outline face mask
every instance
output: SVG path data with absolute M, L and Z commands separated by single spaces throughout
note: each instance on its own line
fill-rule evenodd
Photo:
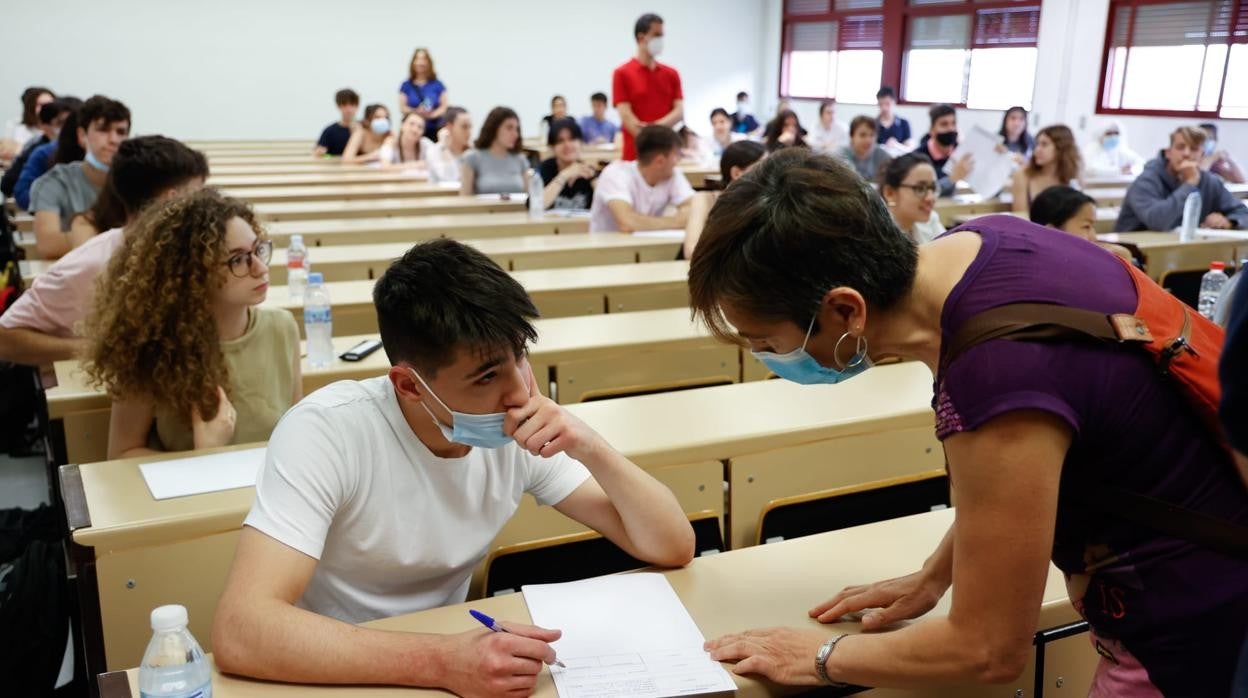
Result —
M 1110 151 L 1115 150 L 1118 146 L 1120 141 L 1120 137 L 1116 135 L 1112 136 L 1108 136 L 1103 139 L 1102 144 L 1105 150 Z
M 820 384 L 834 384 L 860 374 L 873 364 L 867 354 L 866 340 L 861 335 L 857 339 L 856 353 L 843 368 L 831 368 L 823 366 L 805 350 L 815 321 L 813 317 L 806 337 L 801 347 L 785 354 L 776 354 L 772 352 L 753 351 L 752 354 L 778 376 L 783 379 L 803 385 Z M 850 336 L 846 331 L 838 340 L 834 348 L 834 358 L 839 352 L 839 348 L 844 340 Z
M 448 441 L 470 446 L 493 449 L 503 447 L 514 440 L 503 432 L 505 413 L 493 413 L 476 415 L 453 411 L 436 396 L 421 377 L 413 370 L 413 375 L 439 404 L 452 415 L 453 427 L 448 427 L 441 423 L 422 401 L 423 406 Z
M 653 37 L 648 39 L 646 45 L 648 53 L 653 57 L 659 56 L 663 50 L 663 37 Z
M 85 154 L 85 161 L 88 165 L 97 170 L 104 173 L 107 173 L 110 166 L 102 162 L 96 157 L 92 151 L 88 148 Z
M 749 101 L 742 101 L 738 103 L 738 111 L 743 114 L 747 115 L 752 113 L 751 106 Z
M 1216 145 L 1216 141 L 1211 139 L 1207 139 L 1204 143 L 1203 147 L 1203 151 L 1206 156 L 1211 156 L 1215 151 Z
M 958 131 L 951 131 L 953 132 L 938 133 L 935 137 L 936 141 L 941 145 L 947 147 L 955 145 L 958 141 Z
M 370 127 L 373 132 L 378 135 L 386 135 L 390 130 L 390 122 L 385 118 L 377 118 L 371 121 Z

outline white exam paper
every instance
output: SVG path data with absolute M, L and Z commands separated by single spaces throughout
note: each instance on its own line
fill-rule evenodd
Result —
M 252 486 L 256 484 L 258 472 L 263 463 L 266 449 L 258 448 L 140 464 L 139 468 L 153 498 L 158 500 Z
M 968 155 L 973 156 L 973 170 L 964 178 L 973 190 L 985 198 L 991 198 L 997 195 L 1009 179 L 1013 169 L 1014 163 L 1008 151 L 1001 154 L 995 150 L 1001 138 L 980 126 L 976 125 L 961 137 L 955 155 L 945 167 L 947 173 L 952 170 L 954 162 Z
M 655 238 L 664 239 L 683 240 L 686 232 L 682 229 L 662 229 L 660 230 L 636 231 L 631 233 L 634 237 Z
M 731 676 L 703 650 L 705 638 L 663 575 L 652 573 L 637 573 L 601 577 L 563 584 L 529 585 L 521 588 L 535 625 L 562 630 L 562 638 L 551 645 L 567 668 L 549 667 L 561 698 L 608 698 L 612 696 L 651 698 L 733 692 L 737 689 Z

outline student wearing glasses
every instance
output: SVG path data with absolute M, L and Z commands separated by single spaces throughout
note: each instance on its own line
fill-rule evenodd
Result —
M 127 230 L 127 243 L 113 256 L 106 273 L 109 293 L 99 295 L 87 325 L 88 344 L 84 366 L 93 383 L 105 387 L 113 400 L 108 445 L 109 459 L 168 451 L 184 451 L 266 440 L 282 414 L 302 397 L 298 327 L 292 315 L 283 309 L 259 307 L 266 297 L 272 245 L 247 204 L 207 189 L 147 209 Z
M 935 209 L 935 204 L 940 189 L 935 169 L 927 156 L 917 152 L 904 155 L 891 161 L 881 174 L 880 191 L 898 227 L 917 244 L 925 243 L 944 233 L 945 229 Z

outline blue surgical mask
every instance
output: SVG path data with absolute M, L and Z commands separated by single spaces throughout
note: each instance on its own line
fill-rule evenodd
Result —
M 814 319 L 813 317 L 806 336 L 801 347 L 784 354 L 777 354 L 772 352 L 752 351 L 752 354 L 778 376 L 783 379 L 803 385 L 820 384 L 834 384 L 855 376 L 873 365 L 867 353 L 867 344 L 865 338 L 861 335 L 857 337 L 855 354 L 842 368 L 824 367 L 811 355 L 805 350 L 813 329 Z M 841 345 L 850 335 L 847 331 L 838 340 L 833 351 L 834 361 Z
M 100 161 L 88 147 L 85 153 L 85 161 L 88 165 L 97 170 L 104 173 L 107 173 L 110 166 Z
M 1115 150 L 1118 146 L 1120 142 L 1120 137 L 1116 135 L 1112 136 L 1108 136 L 1103 139 L 1102 143 L 1105 150 L 1110 151 Z
M 1206 156 L 1214 155 L 1215 150 L 1216 146 L 1216 142 L 1212 139 L 1206 139 L 1203 145 L 1203 151 Z
M 422 401 L 422 405 L 448 441 L 469 446 L 492 449 L 501 448 L 514 440 L 503 431 L 505 412 L 482 414 L 468 414 L 452 410 L 432 391 L 424 380 L 413 370 L 412 375 L 420 382 L 434 399 L 448 412 L 452 415 L 453 427 L 446 427 Z
M 389 133 L 390 129 L 390 123 L 388 119 L 384 118 L 375 118 L 370 122 L 370 127 L 373 132 L 378 135 L 385 135 Z

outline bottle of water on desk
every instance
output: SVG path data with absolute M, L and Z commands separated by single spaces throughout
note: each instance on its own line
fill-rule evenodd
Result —
M 1219 260 L 1210 263 L 1210 270 L 1203 275 L 1201 282 L 1198 300 L 1198 310 L 1201 315 L 1212 320 L 1214 316 L 1214 312 L 1217 301 L 1223 289 L 1229 278 L 1225 272 L 1225 264 Z
M 309 262 L 306 247 L 300 234 L 291 235 L 287 253 L 287 284 L 291 301 L 302 302 L 308 282 Z
M 187 629 L 188 617 L 186 607 L 179 605 L 165 605 L 151 611 L 150 620 L 154 634 L 148 645 L 139 668 L 139 684 L 141 698 L 211 698 L 212 692 L 210 665 L 200 646 Z
M 529 170 L 528 201 L 528 206 L 530 218 L 539 219 L 543 217 L 545 213 L 545 209 L 543 193 L 543 182 L 541 177 L 536 170 Z
M 1180 241 L 1187 242 L 1194 240 L 1195 235 L 1195 231 L 1200 222 L 1200 214 L 1202 207 L 1202 198 L 1199 191 L 1193 191 L 1186 197 L 1183 210 L 1183 215 L 1180 230 Z
M 314 368 L 326 368 L 333 362 L 334 352 L 332 341 L 332 308 L 328 290 L 324 287 L 323 275 L 319 272 L 309 273 L 308 286 L 304 301 L 304 316 L 307 356 L 310 365 Z

